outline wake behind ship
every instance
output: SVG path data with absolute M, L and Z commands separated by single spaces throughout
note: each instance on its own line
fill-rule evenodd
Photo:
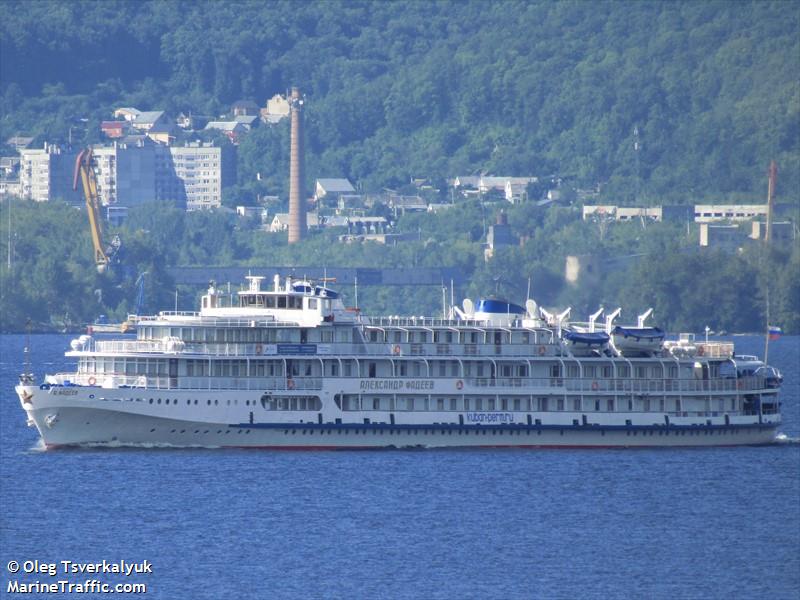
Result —
M 276 278 L 271 290 L 262 290 L 262 277 L 250 277 L 247 288 L 229 296 L 212 283 L 197 312 L 165 312 L 138 320 L 136 340 L 96 340 L 87 335 L 73 341 L 66 355 L 77 360 L 77 371 L 47 375 L 40 386 L 26 373 L 15 388 L 30 425 L 36 427 L 46 447 L 70 445 L 127 445 L 301 448 L 453 447 L 457 446 L 586 447 L 751 445 L 771 442 L 781 421 L 779 397 L 781 374 L 755 357 L 737 355 L 731 343 L 696 341 L 690 334 L 669 342 L 660 328 L 644 326 L 645 313 L 635 326 L 614 326 L 617 310 L 597 325 L 601 310 L 584 323 L 569 322 L 568 311 L 554 316 L 529 300 L 525 307 L 491 298 L 451 309 L 450 318 L 368 317 L 345 307 L 336 291 L 319 283 Z

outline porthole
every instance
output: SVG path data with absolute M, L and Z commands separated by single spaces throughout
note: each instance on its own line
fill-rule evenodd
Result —
M 248 430 L 245 431 L 245 434 L 249 434 L 250 432 L 249 428 Z
M 160 405 L 161 403 L 161 398 L 158 398 L 157 403 L 158 404 Z
M 211 401 L 209 398 L 207 401 L 207 405 L 209 406 L 211 405 Z
M 194 401 L 195 406 L 196 405 L 198 404 L 198 400 L 196 398 Z
M 191 400 L 189 399 L 187 399 L 186 404 L 189 405 L 191 404 Z
M 149 404 L 153 404 L 153 398 L 150 398 L 149 400 Z
M 176 431 L 177 430 L 173 429 L 172 428 L 171 433 L 175 434 L 173 433 L 176 433 Z
M 227 405 L 230 406 L 231 402 L 230 403 L 230 399 L 227 400 Z
M 218 401 L 216 398 L 214 401 L 215 406 L 218 405 Z
M 149 431 L 152 433 L 156 431 L 156 430 L 157 429 L 153 428 Z

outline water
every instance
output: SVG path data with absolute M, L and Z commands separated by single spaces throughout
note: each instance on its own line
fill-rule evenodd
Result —
M 127 597 L 178 599 L 260 598 L 338 598 L 445 599 L 460 598 L 800 598 L 800 337 L 785 337 L 770 346 L 770 359 L 786 376 L 783 395 L 786 443 L 757 448 L 606 450 L 474 450 L 297 452 L 252 450 L 38 450 L 36 431 L 28 427 L 12 388 L 20 368 L 24 336 L 3 336 L 0 360 L 0 579 L 3 597 L 22 597 L 8 593 L 8 580 L 83 583 L 86 579 L 147 584 L 147 594 Z M 35 559 L 42 561 L 151 561 L 154 573 L 121 577 L 106 574 L 9 576 L 6 564 Z M 69 366 L 62 354 L 71 336 L 32 336 L 32 359 L 37 377 Z M 762 339 L 736 337 L 738 352 L 763 354 Z

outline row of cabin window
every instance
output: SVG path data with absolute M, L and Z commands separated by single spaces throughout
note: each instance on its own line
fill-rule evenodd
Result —
M 335 342 L 346 343 L 353 342 L 350 328 L 328 328 L 310 329 L 265 327 L 230 328 L 143 326 L 139 330 L 138 339 L 159 341 L 165 337 L 179 338 L 185 342 L 214 343 L 301 343 L 310 342 L 331 343 Z
M 81 358 L 78 367 L 80 373 L 88 373 L 130 375 L 165 376 L 168 374 L 168 359 L 152 359 L 140 358 L 136 359 L 110 358 Z
M 292 296 L 256 295 L 243 295 L 239 297 L 240 307 L 261 308 L 296 309 L 302 309 L 304 304 L 309 309 L 316 310 L 321 305 L 324 310 L 330 310 L 330 299 L 319 299 L 310 297 Z
M 511 332 L 502 330 L 491 330 L 479 331 L 473 330 L 455 331 L 451 329 L 432 330 L 426 329 L 376 329 L 368 328 L 366 334 L 367 340 L 373 342 L 404 343 L 436 343 L 485 344 L 496 345 L 513 343 L 522 344 L 541 343 L 533 333 L 526 331 Z
M 179 374 L 189 376 L 278 376 L 284 374 L 283 361 L 251 360 L 248 373 L 248 360 L 190 360 L 185 361 L 185 368 Z M 165 376 L 168 372 L 168 359 L 81 358 L 78 372 L 87 373 L 111 373 L 132 375 Z M 502 364 L 498 366 L 480 361 L 463 361 L 463 375 L 479 377 L 528 377 L 528 368 L 527 364 Z M 293 376 L 310 376 L 318 374 L 314 366 L 318 361 L 288 359 L 286 372 Z M 427 376 L 428 372 L 422 362 L 398 360 L 395 369 L 397 376 Z M 458 361 L 432 361 L 430 375 L 435 376 L 462 376 Z M 633 371 L 637 379 L 651 378 L 658 379 L 663 377 L 662 365 L 636 366 Z M 586 365 L 583 370 L 584 378 L 611 378 L 614 374 L 611 366 Z M 379 375 L 377 362 L 362 362 L 362 377 L 375 377 Z M 355 361 L 342 360 L 342 376 L 351 377 L 356 373 Z M 326 361 L 325 376 L 340 376 L 339 361 Z M 630 368 L 626 365 L 619 365 L 616 374 L 622 379 L 630 376 Z M 562 377 L 562 365 L 551 365 L 550 376 L 556 378 Z M 579 373 L 577 365 L 568 365 L 567 376 L 576 379 Z M 666 373 L 670 379 L 678 376 L 677 366 L 669 366 Z
M 579 397 L 571 399 L 542 397 L 534 398 L 482 398 L 408 397 L 388 397 L 345 395 L 334 398 L 337 406 L 346 411 L 382 410 L 383 411 L 517 411 L 530 412 L 563 411 L 567 410 L 580 411 L 615 412 L 615 400 L 610 398 L 603 401 L 599 399 L 582 401 Z M 648 398 L 644 407 L 645 401 L 637 401 L 639 410 L 650 411 L 650 403 Z M 634 401 L 629 399 L 621 403 L 626 403 L 629 411 L 634 411 Z M 657 401 L 659 411 L 664 411 L 665 403 L 663 398 Z M 673 402 L 676 411 L 680 410 L 680 400 L 676 398 Z
M 593 365 L 589 364 L 583 366 L 582 370 L 584 378 L 600 378 L 609 379 L 614 377 L 614 368 L 610 365 Z M 647 378 L 656 379 L 660 379 L 664 377 L 664 368 L 660 365 L 638 365 L 634 367 L 634 377 L 637 379 L 643 379 Z M 630 377 L 631 369 L 626 363 L 622 365 L 617 365 L 616 370 L 618 378 L 626 378 Z M 574 364 L 567 365 L 566 372 L 568 378 L 578 378 L 580 373 L 579 366 Z M 678 378 L 678 367 L 674 365 L 667 366 L 667 378 Z M 551 368 L 551 377 L 561 377 L 562 370 L 561 365 L 553 365 Z
M 679 412 L 683 410 L 681 398 L 664 400 L 664 398 L 620 399 L 617 404 L 613 398 L 601 399 L 588 399 L 574 398 L 570 399 L 541 397 L 535 398 L 487 398 L 401 397 L 387 397 L 348 395 L 336 395 L 335 402 L 342 410 L 355 411 L 367 410 L 400 411 L 521 411 L 526 412 L 569 411 L 605 412 L 636 411 L 649 412 L 653 410 L 660 412 L 669 411 Z M 707 400 L 705 410 L 710 411 L 715 409 L 720 412 L 724 411 L 726 404 L 725 399 Z M 737 402 L 736 398 L 729 398 L 730 411 L 735 411 Z
M 266 394 L 260 400 L 261 405 L 265 410 L 272 411 L 319 411 L 323 408 L 319 397 L 313 396 L 274 397 Z

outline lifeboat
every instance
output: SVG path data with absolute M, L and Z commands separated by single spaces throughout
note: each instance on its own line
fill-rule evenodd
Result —
M 614 347 L 622 354 L 626 356 L 646 356 L 654 353 L 660 351 L 665 337 L 665 332 L 659 328 L 655 327 L 633 327 L 615 326 L 611 333 Z

